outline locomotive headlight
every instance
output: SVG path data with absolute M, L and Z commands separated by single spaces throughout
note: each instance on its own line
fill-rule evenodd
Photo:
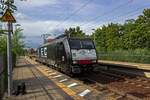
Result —
M 78 62 L 77 61 L 73 61 L 73 64 L 77 64 Z

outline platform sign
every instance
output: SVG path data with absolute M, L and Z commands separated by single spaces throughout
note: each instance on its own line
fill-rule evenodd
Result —
M 15 23 L 16 21 L 10 10 L 9 11 L 8 8 L 4 14 L 1 19 L 3 23 L 4 22 L 8 22 Z

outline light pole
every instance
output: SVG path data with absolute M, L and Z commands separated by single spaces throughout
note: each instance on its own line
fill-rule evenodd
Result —
M 94 42 L 96 45 L 95 34 L 96 33 L 93 33 L 94 37 Z M 91 29 L 94 30 L 95 32 L 95 29 Z

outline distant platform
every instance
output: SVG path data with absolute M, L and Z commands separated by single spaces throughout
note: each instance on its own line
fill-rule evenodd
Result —
M 106 65 L 111 65 L 109 66 L 113 65 L 112 66 L 124 67 L 137 69 L 148 70 L 150 71 L 150 64 L 134 63 L 127 62 L 115 61 L 109 61 L 103 60 L 99 60 L 99 64 Z

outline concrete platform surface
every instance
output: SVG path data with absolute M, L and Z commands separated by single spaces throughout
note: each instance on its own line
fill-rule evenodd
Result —
M 107 65 L 111 65 L 123 67 L 132 68 L 145 70 L 149 70 L 150 72 L 150 64 L 134 63 L 127 62 L 115 61 L 109 61 L 103 60 L 99 60 L 99 64 Z
M 106 98 L 111 97 L 109 93 L 108 93 L 103 96 L 100 95 L 102 92 L 97 91 L 96 89 L 89 86 L 79 81 L 55 70 L 51 68 L 41 64 L 32 59 L 31 59 L 28 57 L 19 57 L 17 61 L 17 66 L 14 68 L 13 73 L 13 89 L 16 90 L 16 87 L 23 82 L 25 82 L 26 86 L 26 94 L 22 95 L 22 94 L 17 95 L 13 95 L 10 97 L 4 96 L 3 100 L 99 100 L 102 98 Z
M 14 89 L 13 87 L 14 91 L 16 87 L 23 82 L 25 82 L 26 86 L 26 94 L 24 95 L 20 94 L 16 96 L 17 95 L 12 96 L 8 98 L 5 98 L 4 96 L 4 100 L 72 100 L 73 98 L 67 94 L 60 88 L 56 85 L 49 79 L 39 71 L 31 64 L 24 58 L 22 57 L 23 58 L 19 58 L 19 60 L 17 62 L 17 66 L 18 67 L 14 68 L 13 75 L 13 79 Z

